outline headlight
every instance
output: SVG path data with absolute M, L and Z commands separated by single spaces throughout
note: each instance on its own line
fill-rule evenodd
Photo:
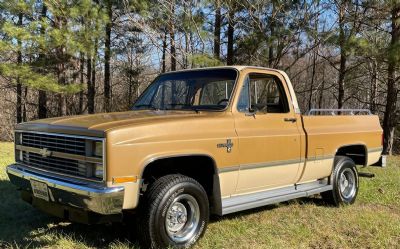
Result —
M 101 157 L 103 156 L 103 143 L 101 142 L 95 142 L 94 146 L 94 150 L 93 152 L 94 156 Z
M 104 168 L 102 164 L 95 164 L 94 167 L 95 165 L 94 171 L 94 175 L 96 178 L 103 179 L 104 173 Z

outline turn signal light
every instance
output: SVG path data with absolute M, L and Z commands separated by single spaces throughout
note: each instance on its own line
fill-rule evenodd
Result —
M 116 183 L 123 183 L 132 182 L 136 182 L 138 178 L 137 176 L 127 176 L 125 177 L 115 177 L 114 176 L 113 181 L 114 185 Z

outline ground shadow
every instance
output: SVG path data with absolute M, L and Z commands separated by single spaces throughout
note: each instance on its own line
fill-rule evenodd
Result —
M 57 240 L 62 238 L 85 245 L 85 246 L 97 248 L 107 248 L 114 244 L 122 243 L 126 246 L 134 248 L 139 248 L 134 225 L 135 224 L 134 217 L 129 217 L 126 223 L 120 223 L 96 225 L 88 225 L 72 223 L 48 216 L 37 210 L 20 199 L 19 193 L 14 186 L 8 180 L 0 180 L 0 197 L 2 201 L 0 203 L 0 247 L 21 247 L 25 248 L 38 247 L 51 247 L 57 246 Z M 262 207 L 227 215 L 223 217 L 211 216 L 210 223 L 228 219 L 242 218 L 255 213 L 275 209 L 284 206 L 289 206 L 295 203 L 302 204 L 328 205 L 319 198 L 303 198 L 296 200 Z
M 128 243 L 130 247 L 138 248 L 133 225 L 117 223 L 113 224 L 89 225 L 73 223 L 57 218 L 52 217 L 37 210 L 20 198 L 20 194 L 16 187 L 7 180 L 0 180 L 0 218 L 0 248 L 9 247 L 15 247 L 32 248 L 54 246 L 56 242 L 53 238 L 59 238 L 63 237 L 68 240 L 75 241 L 88 247 L 103 248 L 107 248 L 113 243 L 123 242 L 124 244 Z

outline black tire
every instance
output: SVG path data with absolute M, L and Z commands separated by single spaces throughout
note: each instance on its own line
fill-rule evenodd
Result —
M 204 234 L 209 218 L 209 203 L 207 195 L 203 187 L 195 180 L 189 177 L 177 174 L 163 176 L 155 181 L 144 194 L 143 198 L 140 200 L 138 216 L 138 226 L 139 239 L 143 248 L 165 248 L 169 247 L 178 248 L 187 248 L 191 246 Z
M 334 166 L 330 181 L 333 187 L 331 191 L 321 193 L 322 198 L 328 203 L 338 207 L 342 205 L 349 205 L 354 203 L 356 199 L 358 193 L 359 185 L 359 179 L 357 170 L 356 166 L 354 162 L 351 158 L 344 156 L 336 156 L 334 160 Z

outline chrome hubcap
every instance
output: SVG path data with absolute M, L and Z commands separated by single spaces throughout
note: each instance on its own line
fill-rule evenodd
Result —
M 200 218 L 200 209 L 198 204 L 195 198 L 187 194 L 177 196 L 174 200 L 170 205 L 167 212 L 165 220 L 165 227 L 168 235 L 173 241 L 178 242 L 184 242 L 192 238 L 196 231 L 198 227 Z
M 341 173 L 339 180 L 339 183 L 340 191 L 343 197 L 347 199 L 351 198 L 355 195 L 356 191 L 356 178 L 354 173 L 351 169 L 347 168 Z
M 182 203 L 177 202 L 173 204 L 173 205 L 169 210 L 167 220 L 167 225 L 170 231 L 173 232 L 177 232 L 182 229 L 185 224 L 187 220 L 187 211 L 185 207 Z

